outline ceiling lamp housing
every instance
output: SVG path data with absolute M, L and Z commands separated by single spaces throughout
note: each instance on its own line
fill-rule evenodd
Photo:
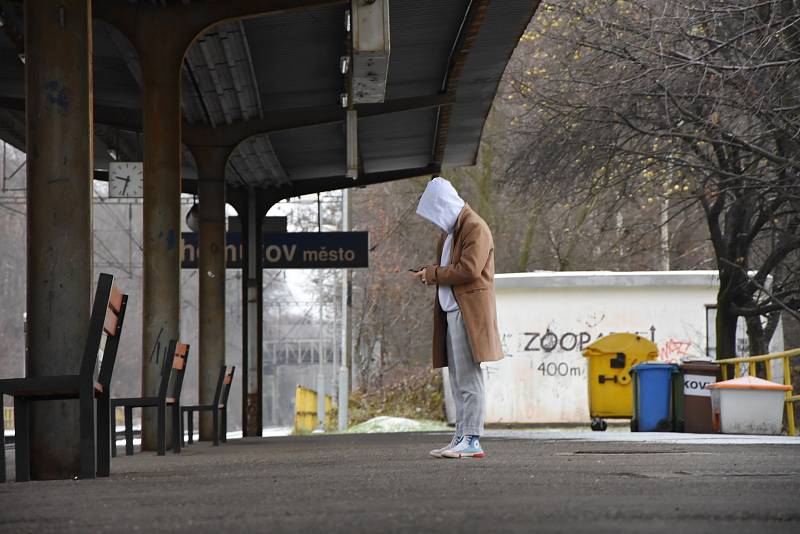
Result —
M 352 66 L 353 100 L 354 104 L 369 103 L 383 103 L 385 98 L 390 49 L 389 0 L 352 0 L 352 18 L 353 62 Z

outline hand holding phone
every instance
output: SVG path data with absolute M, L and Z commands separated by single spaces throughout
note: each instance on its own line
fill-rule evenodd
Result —
M 427 285 L 425 278 L 423 274 L 425 268 L 421 268 L 417 270 L 413 269 L 408 269 L 409 272 L 413 273 L 416 278 L 420 280 L 420 282 L 426 285 Z

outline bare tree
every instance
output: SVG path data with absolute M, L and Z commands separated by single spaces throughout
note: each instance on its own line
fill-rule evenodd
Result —
M 735 354 L 735 335 L 738 316 L 746 319 L 751 352 L 765 352 L 781 312 L 797 315 L 800 308 L 800 276 L 796 267 L 800 245 L 800 6 L 796 0 L 776 0 L 745 4 L 734 0 L 624 0 L 616 1 L 564 0 L 545 4 L 522 41 L 523 46 L 503 109 L 512 117 L 508 134 L 526 147 L 509 155 L 509 173 L 520 184 L 535 182 L 557 184 L 582 198 L 582 206 L 600 197 L 610 213 L 628 213 L 645 202 L 659 208 L 658 224 L 702 215 L 720 274 L 717 321 L 717 352 L 721 357 Z M 538 171 L 532 178 L 528 172 L 531 167 Z
M 354 229 L 367 229 L 370 233 L 370 270 L 354 272 L 354 354 L 361 357 L 357 362 L 362 386 L 381 386 L 386 374 L 411 366 L 428 365 L 430 352 L 432 294 L 424 288 L 413 284 L 410 276 L 404 276 L 408 270 L 434 262 L 436 230 L 415 215 L 417 201 L 426 184 L 426 178 L 379 185 L 356 191 L 353 198 L 355 219 Z

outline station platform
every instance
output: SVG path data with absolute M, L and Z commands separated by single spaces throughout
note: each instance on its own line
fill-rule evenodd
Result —
M 796 506 L 800 487 L 800 440 L 780 437 L 754 439 L 718 436 L 681 440 L 674 435 L 613 432 L 491 430 L 482 441 L 488 457 L 480 460 L 439 460 L 428 457 L 428 450 L 441 445 L 450 437 L 444 433 L 333 435 L 233 439 L 217 449 L 204 442 L 163 458 L 149 452 L 114 458 L 110 479 L 0 484 L 0 532 L 345 532 L 726 532 L 800 532 L 800 509 Z M 13 451 L 8 451 L 9 477 L 13 480 Z

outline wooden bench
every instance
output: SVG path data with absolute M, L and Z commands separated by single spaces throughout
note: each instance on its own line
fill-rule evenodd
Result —
M 213 400 L 211 404 L 182 406 L 181 411 L 186 414 L 188 435 L 188 444 L 193 444 L 193 421 L 195 412 L 212 411 L 213 427 L 213 445 L 216 446 L 221 442 L 226 442 L 227 426 L 227 403 L 235 370 L 235 366 L 228 368 L 222 364 Z M 183 429 L 183 418 L 181 421 L 181 433 L 182 439 L 184 434 Z
M 110 476 L 110 415 L 109 404 L 112 375 L 126 310 L 128 297 L 118 290 L 110 274 L 100 274 L 90 317 L 88 333 L 78 375 L 44 376 L 0 380 L 0 394 L 14 396 L 16 481 L 30 481 L 30 405 L 31 401 L 78 399 L 80 404 L 79 415 L 80 450 L 80 478 L 94 478 L 98 476 Z M 5 481 L 5 454 L 0 456 L 0 481 Z M 103 356 L 99 372 L 95 378 L 98 355 L 102 345 Z M 4 431 L 4 423 L 0 423 L 0 431 Z
M 115 412 L 117 407 L 123 407 L 125 415 L 125 429 L 126 455 L 133 455 L 133 439 L 132 416 L 133 408 L 155 408 L 157 412 L 157 454 L 161 456 L 165 455 L 166 449 L 166 407 L 172 408 L 173 451 L 179 454 L 181 446 L 180 425 L 180 397 L 189 351 L 189 345 L 171 340 L 167 354 L 162 364 L 160 385 L 157 395 L 152 397 L 115 398 L 111 400 L 112 411 Z M 114 420 L 112 456 L 116 456 L 116 425 Z

